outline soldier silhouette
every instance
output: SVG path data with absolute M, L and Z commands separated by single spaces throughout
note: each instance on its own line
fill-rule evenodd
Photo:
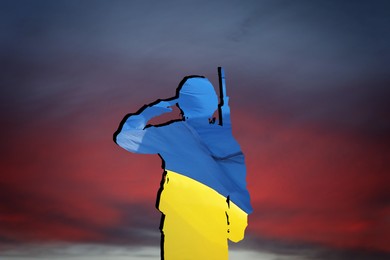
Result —
M 247 223 L 247 217 L 252 211 L 249 194 L 246 188 L 246 169 L 243 154 L 238 143 L 233 137 L 227 96 L 223 69 L 218 67 L 220 88 L 220 101 L 218 105 L 218 96 L 209 80 L 201 76 L 187 76 L 180 83 L 173 98 L 159 100 L 144 106 L 136 113 L 127 115 L 122 121 L 114 136 L 114 141 L 125 150 L 135 153 L 148 154 L 157 154 L 162 158 L 164 171 L 160 189 L 158 193 L 156 207 L 162 212 L 161 229 L 162 236 L 161 243 L 161 258 L 166 260 L 189 259 L 228 259 L 228 239 L 234 242 L 242 241 Z M 178 120 L 172 120 L 160 125 L 147 125 L 148 121 L 152 118 L 172 111 L 174 104 L 181 110 L 182 118 Z M 213 118 L 213 114 L 217 109 L 219 113 L 218 119 Z

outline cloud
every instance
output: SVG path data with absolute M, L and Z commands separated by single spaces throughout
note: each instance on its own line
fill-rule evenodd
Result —
M 44 259 L 65 260 L 78 259 L 83 260 L 102 259 L 122 260 L 126 259 L 137 260 L 151 260 L 160 259 L 160 248 L 153 246 L 141 246 L 137 247 L 122 245 L 82 244 L 68 243 L 46 243 L 44 244 L 29 244 L 21 245 L 17 247 L 9 248 L 0 252 L 0 256 L 7 257 L 18 260 L 31 260 Z M 334 259 L 334 260 L 351 259 L 363 260 L 364 259 L 387 259 L 388 255 L 383 253 L 379 253 L 344 251 L 333 251 L 308 249 L 304 252 L 294 252 L 293 247 L 288 251 L 271 252 L 260 250 L 252 250 L 248 249 L 230 250 L 229 255 L 229 259 L 236 260 L 242 259 L 247 260 L 251 259 L 268 260 L 296 260 L 300 259 L 305 260 Z
M 124 259 L 139 260 L 151 260 L 160 259 L 160 249 L 156 247 L 140 246 L 142 247 L 120 246 L 113 246 L 94 244 L 42 244 L 40 245 L 27 245 L 1 252 L 0 256 L 8 257 L 12 257 L 12 259 L 23 260 L 47 259 L 64 260 L 73 259 L 76 257 L 81 260 L 98 259 L 105 259 L 120 260 Z M 232 250 L 229 254 L 229 259 L 249 259 L 272 260 L 277 259 L 281 260 L 294 259 L 305 259 L 293 256 L 248 250 Z
M 241 115 L 234 123 L 241 125 L 251 125 L 245 132 L 239 130 L 236 135 L 241 144 L 246 155 L 248 167 L 248 186 L 251 193 L 255 211 L 250 217 L 249 231 L 270 238 L 281 238 L 289 240 L 293 243 L 299 241 L 313 242 L 333 247 L 364 248 L 372 250 L 389 250 L 383 242 L 386 236 L 385 218 L 389 206 L 381 203 L 386 199 L 384 193 L 387 188 L 383 182 L 386 178 L 385 155 L 387 150 L 380 141 L 362 138 L 358 135 L 349 135 L 306 125 L 292 126 L 287 122 L 272 119 L 256 121 Z
M 93 244 L 43 244 L 38 245 L 27 245 L 1 252 L 1 255 L 7 257 L 12 257 L 12 259 L 28 260 L 41 259 L 43 258 L 63 260 L 76 258 L 84 260 L 95 259 L 113 259 L 117 260 L 126 259 L 138 260 L 156 259 L 160 259 L 160 251 L 158 247 L 148 247 L 146 246 L 136 247 L 116 246 Z

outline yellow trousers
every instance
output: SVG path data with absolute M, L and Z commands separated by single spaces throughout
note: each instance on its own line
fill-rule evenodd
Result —
M 229 216 L 229 222 L 241 223 L 239 227 L 242 231 L 234 240 L 242 240 L 247 221 L 245 213 L 233 204 L 234 209 L 238 210 L 239 214 L 231 214 L 232 206 L 231 202 L 229 210 L 225 197 L 221 195 L 209 187 L 180 174 L 168 170 L 159 202 L 159 209 L 165 216 L 162 231 L 164 236 L 163 255 L 163 260 L 188 260 L 193 259 L 200 260 L 224 260 L 228 259 L 228 240 L 234 230 L 234 225 L 228 225 L 228 214 Z

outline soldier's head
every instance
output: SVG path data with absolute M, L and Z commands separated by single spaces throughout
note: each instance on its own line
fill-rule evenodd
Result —
M 209 80 L 203 77 L 197 76 L 193 76 L 191 77 L 187 77 L 183 79 L 182 84 L 178 89 L 178 105 L 182 112 L 185 119 L 198 118 L 211 118 L 214 113 L 218 107 L 218 98 L 213 86 Z

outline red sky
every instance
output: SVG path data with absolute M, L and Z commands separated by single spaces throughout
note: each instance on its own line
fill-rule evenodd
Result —
M 313 243 L 328 247 L 388 251 L 389 230 L 387 221 L 388 215 L 386 161 L 388 157 L 385 145 L 356 135 L 333 131 L 311 125 L 286 125 L 282 119 L 270 118 L 261 115 L 254 119 L 252 114 L 237 110 L 233 114 L 234 133 L 246 155 L 248 170 L 248 184 L 254 211 L 250 218 L 248 230 L 249 237 L 259 237 L 280 240 L 287 243 Z M 8 135 L 12 141 L 7 146 L 7 155 L 2 164 L 2 172 L 10 173 L 2 181 L 2 199 L 2 236 L 9 241 L 47 241 L 58 240 L 86 242 L 133 240 L 131 232 L 125 237 L 118 231 L 141 228 L 158 232 L 158 213 L 154 211 L 155 198 L 161 175 L 161 162 L 157 156 L 137 155 L 127 153 L 112 142 L 111 135 L 116 126 L 115 116 L 121 112 L 101 114 L 98 118 L 74 120 L 78 124 L 66 125 L 54 125 L 47 122 L 33 123 Z

